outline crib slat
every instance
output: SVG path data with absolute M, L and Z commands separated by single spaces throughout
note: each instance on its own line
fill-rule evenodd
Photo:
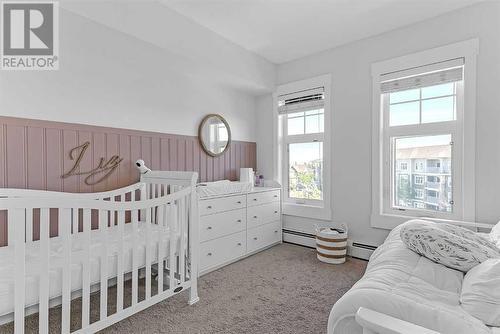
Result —
M 9 237 L 9 243 L 14 243 L 15 259 L 15 272 L 14 295 L 15 299 L 14 316 L 14 331 L 16 334 L 20 334 L 24 333 L 25 321 L 25 251 L 25 209 L 8 209 L 8 223 Z
M 90 316 L 90 309 L 89 311 L 90 303 L 90 255 L 91 221 L 91 209 L 83 209 L 83 247 L 82 274 L 82 328 L 86 328 L 89 324 Z
M 124 234 L 125 212 L 123 211 L 117 211 L 118 234 L 118 238 L 117 269 L 117 312 L 122 311 L 123 309 L 124 282 L 124 271 L 123 266 L 124 266 L 123 262 L 124 254 Z
M 158 289 L 158 293 L 163 292 L 163 272 L 164 250 L 164 240 L 166 228 L 164 227 L 164 223 L 163 219 L 164 215 L 164 206 L 162 205 L 158 207 L 158 215 L 159 219 L 158 224 L 158 228 L 160 229 L 160 233 L 158 233 Z
M 138 240 L 138 210 L 133 210 L 131 214 L 132 218 L 131 225 L 132 223 L 132 282 L 132 305 L 135 305 L 138 301 L 138 274 L 137 251 L 137 247 L 136 247 Z
M 179 236 L 179 267 L 181 285 L 185 280 L 185 246 L 185 231 L 186 215 L 186 211 L 187 205 L 186 207 L 185 197 L 180 199 L 179 208 L 179 227 L 180 225 L 179 231 L 180 235 Z
M 74 233 L 77 233 L 78 221 L 78 209 L 59 209 L 59 217 L 58 221 L 62 223 L 59 226 L 59 234 L 62 239 L 63 262 L 62 269 L 62 300 L 61 333 L 67 334 L 70 333 L 70 318 L 71 296 L 71 254 L 72 256 L 71 247 L 71 227 L 77 226 Z M 72 225 L 68 222 L 73 218 Z
M 31 243 L 33 240 L 33 209 L 29 208 L 31 209 L 26 209 L 26 243 Z
M 79 232 L 79 226 L 78 222 L 79 216 L 79 209 L 76 208 L 72 210 L 72 233 L 75 234 Z
M 154 184 L 150 184 L 150 197 L 151 199 L 155 198 L 155 189 L 156 185 Z M 151 220 L 154 224 L 155 220 L 155 207 L 151 207 L 149 210 L 151 211 Z
M 49 323 L 48 319 L 49 313 L 49 259 L 50 255 L 49 240 L 49 209 L 43 207 L 40 211 L 40 267 L 39 294 L 39 333 L 48 333 L 48 327 Z M 27 220 L 26 224 L 30 225 L 33 223 Z M 68 223 L 66 220 L 63 224 Z M 31 212 L 33 210 L 27 210 Z
M 110 220 L 109 225 L 111 227 L 115 226 L 115 212 L 113 211 L 109 211 Z M 111 200 L 110 201 L 114 202 L 115 200 L 115 198 L 113 197 L 109 199 Z
M 151 210 L 149 207 L 146 211 L 146 218 L 145 222 L 146 232 L 146 241 L 145 245 L 146 263 L 145 262 L 146 274 L 145 280 L 146 284 L 146 299 L 151 298 Z
M 102 320 L 107 317 L 107 308 L 108 274 L 108 246 L 107 248 L 108 240 L 108 223 L 109 215 L 108 211 L 104 210 L 99 210 L 99 233 L 102 238 L 102 247 L 100 259 L 100 319 Z
M 177 228 L 176 227 L 176 211 L 174 202 L 168 205 L 169 214 L 169 218 L 168 225 L 169 223 L 170 243 L 169 266 L 169 288 L 172 292 L 175 288 L 175 280 L 176 266 L 177 262 L 175 257 L 176 239 Z

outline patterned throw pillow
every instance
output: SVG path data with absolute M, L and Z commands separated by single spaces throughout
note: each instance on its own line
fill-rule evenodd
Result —
M 500 258 L 500 250 L 492 243 L 488 240 L 467 229 L 458 226 L 421 220 L 410 220 L 402 225 L 400 232 L 401 239 L 409 249 L 433 261 L 454 269 L 466 272 L 475 266 L 491 258 Z

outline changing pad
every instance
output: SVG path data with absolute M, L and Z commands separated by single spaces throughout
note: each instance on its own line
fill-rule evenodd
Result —
M 252 191 L 252 184 L 247 182 L 240 182 L 225 180 L 212 182 L 203 183 L 197 184 L 197 192 L 200 198 L 229 194 L 242 193 L 246 193 Z

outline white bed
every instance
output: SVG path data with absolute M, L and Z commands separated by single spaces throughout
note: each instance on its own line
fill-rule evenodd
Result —
M 385 242 L 373 254 L 367 267 L 365 275 L 334 305 L 330 314 L 328 325 L 328 334 L 360 334 L 364 331 L 355 319 L 355 315 L 360 307 L 365 308 L 433 330 L 443 334 L 492 334 L 493 330 L 463 310 L 460 305 L 459 300 L 462 285 L 463 273 L 435 263 L 415 253 L 407 248 L 400 239 L 400 230 L 398 226 L 390 233 Z
M 14 312 L 14 272 L 15 264 L 13 247 L 0 247 L 0 316 Z M 40 267 L 40 241 L 35 241 L 26 245 L 26 307 L 38 304 Z M 49 278 L 50 283 L 49 298 L 51 299 L 62 296 L 62 265 L 63 261 L 62 250 L 62 241 L 60 237 L 50 238 L 50 253 L 51 251 Z M 83 234 L 79 233 L 72 236 L 72 244 L 71 291 L 75 292 L 82 288 L 82 258 Z M 92 230 L 91 237 L 90 277 L 92 286 L 100 282 L 100 257 L 102 250 L 102 233 L 97 230 Z M 118 242 L 119 235 L 117 226 L 108 228 L 108 277 L 114 279 L 117 275 L 117 264 Z M 157 225 L 153 225 L 151 231 L 155 240 L 150 244 L 153 264 L 157 263 L 158 253 L 158 239 L 161 235 L 166 246 L 164 250 L 164 257 L 168 255 L 170 236 L 170 231 Z M 132 272 L 132 255 L 131 250 L 132 224 L 125 224 L 124 231 L 124 273 Z M 142 269 L 145 265 L 145 246 L 146 242 L 144 222 L 139 222 L 138 239 L 136 246 L 138 267 Z M 174 230 L 176 243 L 173 247 L 178 248 L 179 232 Z

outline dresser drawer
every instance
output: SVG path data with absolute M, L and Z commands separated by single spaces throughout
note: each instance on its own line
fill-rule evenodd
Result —
M 200 241 L 205 241 L 246 230 L 246 209 L 239 209 L 200 217 Z
M 272 222 L 280 219 L 280 202 L 274 202 L 270 203 L 257 206 L 247 207 L 247 218 L 248 228 L 254 227 Z
M 252 206 L 273 202 L 279 202 L 280 200 L 280 190 L 271 190 L 273 191 L 269 191 L 253 193 L 247 195 L 248 202 L 248 206 Z
M 247 253 L 249 253 L 277 242 L 281 240 L 281 227 L 280 222 L 276 222 L 269 224 L 263 225 L 255 228 L 249 229 L 247 233 Z
M 246 232 L 241 232 L 210 241 L 202 242 L 200 245 L 200 272 L 219 265 L 245 255 L 246 251 Z
M 208 215 L 221 212 L 238 209 L 245 208 L 246 206 L 246 195 L 238 195 L 236 196 L 230 196 L 221 198 L 209 199 L 199 201 L 199 212 L 200 216 Z

